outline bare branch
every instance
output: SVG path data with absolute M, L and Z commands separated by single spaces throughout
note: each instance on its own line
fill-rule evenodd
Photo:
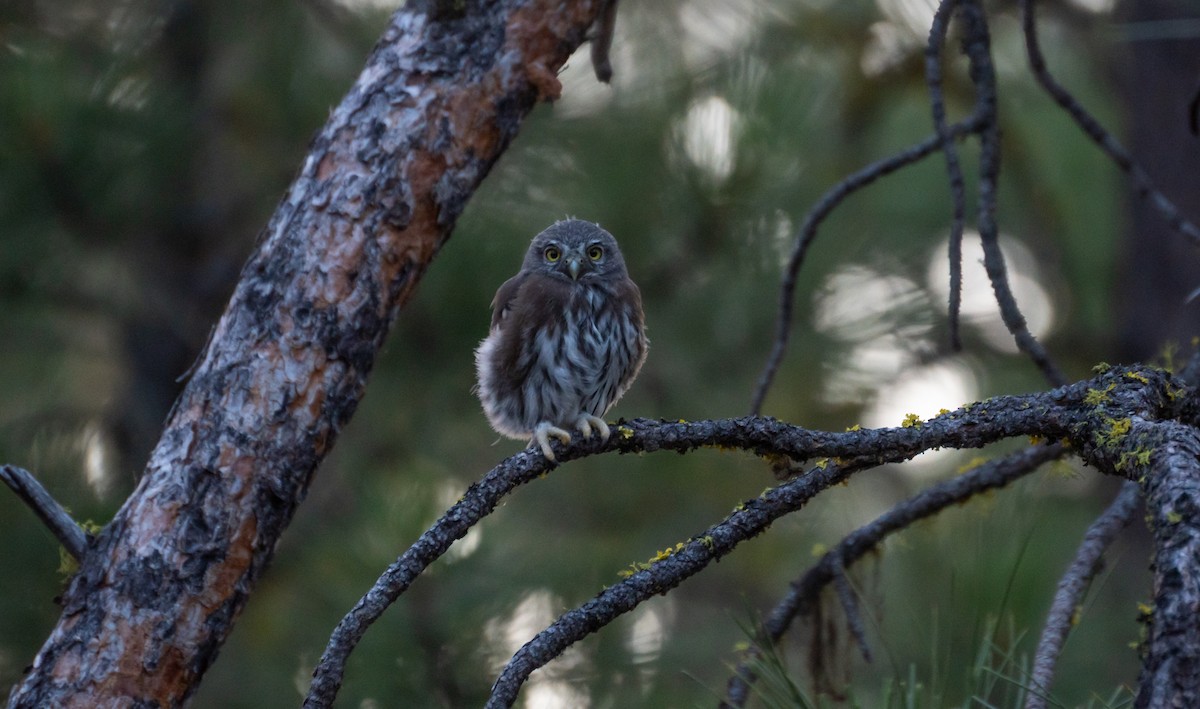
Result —
M 941 141 L 940 148 L 945 157 L 952 201 L 952 223 L 948 244 L 949 278 L 950 282 L 948 312 L 951 348 L 956 351 L 961 350 L 960 320 L 962 281 L 962 243 L 965 220 L 965 188 L 963 175 L 954 138 L 947 123 L 944 96 L 942 89 L 941 54 L 946 38 L 951 13 L 959 0 L 942 0 L 934 15 L 926 48 L 925 71 L 935 129 Z
M 971 77 L 976 89 L 976 111 L 987 118 L 980 131 L 980 163 L 978 224 L 984 256 L 984 266 L 992 285 L 1003 321 L 1014 338 L 1019 349 L 1027 354 L 1052 385 L 1060 386 L 1068 380 L 1053 363 L 1045 350 L 1030 331 L 1009 284 L 1004 257 L 999 245 L 999 228 L 996 220 L 998 181 L 1000 165 L 1000 138 L 997 117 L 996 77 L 991 57 L 990 41 L 985 12 L 977 0 L 962 0 L 961 13 L 966 29 L 965 49 L 970 61 Z
M 1073 560 L 1060 581 L 1034 656 L 1034 661 L 1025 709 L 1044 709 L 1058 658 L 1067 637 L 1076 620 L 1076 612 L 1092 580 L 1103 567 L 1103 555 L 1118 533 L 1129 524 L 1140 498 L 1140 492 L 1137 483 L 1126 482 L 1114 501 L 1090 526 Z
M 767 394 L 786 352 L 791 333 L 797 279 L 808 249 L 816 237 L 818 228 L 834 209 L 849 196 L 880 178 L 918 161 L 937 151 L 942 146 L 942 138 L 935 134 L 893 155 L 870 164 L 830 188 L 809 211 L 800 229 L 780 287 L 776 325 L 776 333 L 771 352 L 761 374 L 753 396 L 750 410 L 752 415 L 760 413 Z M 977 115 L 949 126 L 949 133 L 956 138 L 978 130 L 981 122 Z
M 1159 212 L 1171 227 L 1196 244 L 1200 244 L 1200 228 L 1181 214 L 1178 208 L 1158 189 L 1145 171 L 1107 130 L 1049 73 L 1037 34 L 1034 0 L 1021 0 L 1022 22 L 1026 42 L 1027 54 L 1031 70 L 1038 82 L 1057 104 L 1069 114 L 1084 133 L 1112 159 L 1119 169 L 1128 175 L 1138 196 L 1149 201 Z
M 28 506 L 50 531 L 68 553 L 77 561 L 82 562 L 88 546 L 88 536 L 69 514 L 29 472 L 21 468 L 5 464 L 0 466 L 0 479 Z
M 1038 468 L 1045 463 L 1063 456 L 1067 450 L 1060 444 L 1032 447 L 1006 457 L 985 463 L 959 476 L 937 483 L 914 497 L 899 504 L 869 524 L 851 533 L 792 585 L 791 591 L 771 612 L 765 620 L 755 647 L 751 647 L 729 681 L 725 703 L 729 707 L 743 707 L 748 697 L 749 684 L 756 679 L 750 667 L 751 659 L 761 654 L 761 647 L 779 642 L 797 616 L 809 616 L 815 611 L 822 591 L 835 577 L 839 569 L 852 565 L 876 547 L 889 535 L 981 493 L 1003 487 Z
M 848 628 L 853 639 L 858 644 L 864 659 L 868 663 L 872 661 L 872 655 L 867 641 L 865 628 L 859 610 L 856 595 L 846 574 L 846 566 L 844 560 L 837 558 L 833 572 L 833 583 L 836 594 L 845 614 Z

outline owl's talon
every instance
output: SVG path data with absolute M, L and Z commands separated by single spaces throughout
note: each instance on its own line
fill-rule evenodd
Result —
M 599 435 L 602 442 L 607 442 L 610 436 L 610 430 L 606 422 L 601 418 L 587 414 L 580 414 L 575 423 L 576 427 L 581 433 L 584 439 L 590 439 L 593 427 Z
M 571 436 L 569 432 L 565 430 L 552 425 L 548 422 L 541 422 L 536 426 L 531 443 L 536 442 L 539 446 L 545 458 L 551 462 L 556 462 L 556 458 L 549 444 L 549 439 L 552 435 L 565 445 L 571 443 Z

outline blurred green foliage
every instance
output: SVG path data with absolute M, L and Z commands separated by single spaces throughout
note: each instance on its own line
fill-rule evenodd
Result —
M 564 70 L 562 101 L 538 108 L 480 190 L 395 327 L 357 415 L 323 469 L 194 704 L 203 707 L 295 707 L 331 629 L 386 566 L 477 478 L 520 446 L 490 432 L 473 396 L 473 348 L 485 333 L 493 290 L 517 269 L 529 237 L 566 214 L 598 221 L 617 236 L 645 301 L 652 347 L 644 373 L 614 415 L 696 419 L 744 414 L 773 335 L 780 267 L 809 205 L 840 178 L 929 134 L 932 121 L 924 87 L 920 2 L 625 0 L 620 7 L 612 87 L 595 84 L 584 51 Z M 178 383 L 215 320 L 244 260 L 330 105 L 349 87 L 385 21 L 385 9 L 325 1 L 291 2 L 17 1 L 0 8 L 0 459 L 32 469 L 81 519 L 108 520 L 133 486 Z M 772 482 L 767 464 L 744 455 L 701 451 L 691 455 L 608 456 L 572 463 L 520 491 L 425 574 L 371 632 L 352 658 L 341 699 L 342 706 L 470 706 L 481 704 L 498 664 L 553 617 L 619 580 L 619 570 L 699 532 Z M 985 335 L 985 314 L 967 324 L 965 354 L 947 353 L 939 252 L 952 214 L 942 159 L 937 155 L 850 198 L 825 225 L 801 277 L 793 344 L 765 413 L 824 430 L 901 421 L 902 413 L 1043 386 L 1031 365 Z M 1115 489 L 1090 471 L 1055 469 L 908 529 L 856 572 L 877 661 L 867 668 L 847 646 L 826 658 L 863 698 L 918 669 L 948 705 L 965 703 L 978 689 L 969 679 L 982 643 L 1030 654 L 1057 579 L 1086 527 Z M 523 694 L 531 705 L 692 706 L 716 703 L 746 625 L 772 605 L 813 559 L 811 554 L 972 456 L 949 453 L 921 463 L 872 471 L 829 493 L 688 583 L 594 636 L 541 673 Z M 1029 257 L 1014 266 L 1041 289 L 1048 347 L 1075 377 L 1103 358 L 1113 322 L 1108 295 L 1123 207 L 1117 172 L 1035 86 L 1025 70 L 1018 25 L 1006 5 L 993 13 L 1005 148 L 1000 227 Z M 1070 706 L 1135 680 L 1136 602 L 1149 594 L 1144 532 L 1134 528 L 1115 549 L 1063 657 L 1055 696 Z M 0 497 L 0 685 L 14 683 L 57 618 L 58 558 L 49 535 L 9 494 Z M 1120 106 L 1105 72 L 1123 48 L 1102 31 L 1110 17 L 1061 7 L 1043 17 L 1050 60 L 1068 85 L 1111 127 Z M 947 363 L 957 385 L 894 401 L 899 382 Z M 952 117 L 964 115 L 972 99 L 961 60 L 951 47 L 947 72 Z M 799 629 L 782 662 L 803 678 L 805 630 Z

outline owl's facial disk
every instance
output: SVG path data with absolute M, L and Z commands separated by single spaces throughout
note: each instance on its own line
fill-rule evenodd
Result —
M 598 243 L 594 242 L 583 246 L 563 246 L 552 242 L 544 247 L 542 254 L 543 261 L 549 268 L 551 272 L 562 274 L 572 281 L 577 282 L 599 271 L 599 267 L 603 262 L 605 256 L 603 247 Z

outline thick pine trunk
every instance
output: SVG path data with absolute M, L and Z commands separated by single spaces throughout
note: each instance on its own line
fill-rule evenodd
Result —
M 226 638 L 322 460 L 353 413 L 390 324 L 446 238 L 469 197 L 538 100 L 554 98 L 560 89 L 555 73 L 581 41 L 600 10 L 600 1 L 507 0 L 412 3 L 395 15 L 361 75 L 312 144 L 311 153 L 268 224 L 186 388 L 174 406 L 138 487 L 96 540 L 62 598 L 63 616 L 9 700 L 12 707 L 176 706 L 190 696 Z

